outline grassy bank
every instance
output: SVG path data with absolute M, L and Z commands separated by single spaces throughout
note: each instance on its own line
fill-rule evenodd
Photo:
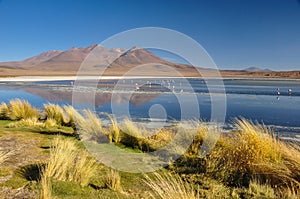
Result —
M 88 109 L 80 113 L 70 106 L 60 106 L 52 104 L 46 104 L 42 110 L 38 110 L 25 101 L 19 100 L 14 100 L 9 103 L 1 103 L 0 108 L 0 198 L 127 198 L 287 198 L 299 198 L 300 190 L 300 148 L 292 143 L 285 143 L 279 140 L 265 127 L 243 119 L 236 120 L 233 124 L 237 130 L 222 135 L 208 156 L 199 156 L 199 150 L 206 139 L 213 139 L 209 134 L 209 128 L 205 123 L 190 121 L 191 127 L 197 132 L 190 146 L 181 157 L 167 167 L 153 173 L 141 174 L 135 174 L 116 171 L 96 161 L 85 148 L 81 141 L 96 143 L 110 143 L 124 150 L 139 153 L 146 153 L 160 149 L 171 141 L 177 133 L 189 132 L 175 125 L 171 127 L 160 130 L 153 135 L 148 129 L 129 120 L 125 120 L 120 125 L 109 115 L 102 115 L 110 121 L 110 125 L 103 125 L 102 119 Z

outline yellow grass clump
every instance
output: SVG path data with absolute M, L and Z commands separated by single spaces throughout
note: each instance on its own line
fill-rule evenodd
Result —
M 10 102 L 8 106 L 8 111 L 6 115 L 10 120 L 18 120 L 32 118 L 39 118 L 39 113 L 37 109 L 33 107 L 25 100 L 16 99 L 11 101 Z
M 248 190 L 246 192 L 249 197 L 254 198 L 252 197 L 259 198 L 257 197 L 264 198 L 276 198 L 274 190 L 270 185 L 266 184 L 261 184 L 257 181 L 255 180 L 251 180 L 249 186 Z
M 47 117 L 47 119 L 54 119 L 58 125 L 63 125 L 67 123 L 68 123 L 68 117 L 67 119 L 64 111 L 63 108 L 62 109 L 59 105 L 53 104 L 45 104 L 44 107 L 45 112 Z
M 58 126 L 57 121 L 55 119 L 49 118 L 45 121 L 44 122 L 42 126 L 43 127 L 47 129 L 49 128 Z
M 99 143 L 104 143 L 108 142 L 108 139 L 106 135 L 107 134 L 107 130 L 103 127 L 101 121 L 96 114 L 89 110 L 84 110 L 84 112 L 85 118 L 77 120 L 77 127 L 78 135 L 79 133 L 81 139 L 87 141 L 93 141 Z
M 63 108 L 65 112 L 66 116 L 66 121 L 68 121 L 68 124 L 67 125 L 72 127 L 73 129 L 77 129 L 77 124 L 81 124 L 84 120 L 83 116 L 76 110 L 75 111 L 74 107 L 70 106 L 64 106 Z
M 44 175 L 45 176 L 42 176 L 40 183 L 41 183 L 41 187 L 40 194 L 39 198 L 42 199 L 52 199 L 52 189 L 51 178 L 48 177 Z
M 40 127 L 44 126 L 44 123 L 41 122 L 37 119 L 39 118 L 34 117 L 32 118 L 22 119 L 19 121 L 11 123 L 7 126 L 10 128 L 26 127 L 34 127 L 38 126 Z
M 174 134 L 170 131 L 172 130 L 164 129 L 160 129 L 159 131 L 154 134 L 156 135 L 150 136 L 151 137 L 145 139 L 145 144 L 149 145 L 147 146 L 149 151 L 154 151 L 159 149 L 165 146 L 174 138 Z
M 0 119 L 7 119 L 8 117 L 9 108 L 7 104 L 3 102 L 3 103 L 0 104 Z
M 249 186 L 251 180 L 255 178 L 265 183 L 269 182 L 271 186 L 293 187 L 299 190 L 300 162 L 300 152 L 296 150 L 284 143 L 278 140 L 270 133 L 268 129 L 263 126 L 254 124 L 244 119 L 236 120 L 237 133 L 231 136 L 223 137 L 218 143 L 217 147 L 214 148 L 208 159 L 208 173 L 223 181 L 225 184 L 237 186 Z
M 201 147 L 203 143 L 207 136 L 208 132 L 208 127 L 205 125 L 201 123 L 202 124 L 198 126 L 196 135 L 194 136 L 193 141 L 189 148 L 187 152 L 188 155 L 193 155 L 198 156 L 199 154 L 200 147 Z
M 189 183 L 184 181 L 177 175 L 172 175 L 169 173 L 161 174 L 157 173 L 153 173 L 154 177 L 150 177 L 146 175 L 144 180 L 145 184 L 147 184 L 152 191 L 150 195 L 151 198 L 172 199 L 195 199 L 200 198 L 198 194 L 194 189 L 193 185 Z
M 111 142 L 119 143 L 121 138 L 121 131 L 115 120 L 112 115 L 108 114 L 104 114 L 109 117 L 111 124 L 111 125 L 109 129 L 107 135 L 110 143 Z
M 145 135 L 146 131 L 142 127 L 137 125 L 137 124 L 132 121 L 128 119 L 125 119 L 122 123 L 121 142 L 123 144 L 129 147 L 136 148 L 138 148 L 142 150 L 146 150 L 147 146 L 145 144 L 145 137 L 147 137 L 147 135 Z
M 47 179 L 52 178 L 57 180 L 66 181 L 72 181 L 84 186 L 88 185 L 89 182 L 93 175 L 95 174 L 97 167 L 95 160 L 89 156 L 89 154 L 81 149 L 77 146 L 74 140 L 64 138 L 59 136 L 54 139 L 50 153 L 50 157 L 49 161 L 46 166 L 43 170 L 43 178 Z
M 105 179 L 105 183 L 106 187 L 112 190 L 117 191 L 121 191 L 122 187 L 121 189 L 121 178 L 119 172 L 113 169 L 110 169 L 107 174 Z

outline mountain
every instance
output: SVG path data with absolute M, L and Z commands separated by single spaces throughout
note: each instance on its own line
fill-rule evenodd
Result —
M 222 77 L 235 78 L 249 78 L 253 77 L 258 78 L 289 78 L 300 79 L 300 71 L 272 71 L 268 69 L 264 69 L 257 67 L 250 67 L 243 70 L 223 70 L 217 71 L 213 69 L 196 67 L 189 65 L 170 62 L 159 57 L 146 49 L 137 47 L 133 47 L 127 51 L 120 48 L 115 48 L 109 49 L 95 44 L 87 47 L 73 47 L 65 51 L 56 50 L 48 51 L 21 61 L 7 62 L 0 62 L 0 77 L 15 76 L 53 76 L 76 75 L 81 65 L 85 65 L 84 70 L 80 75 L 100 75 L 121 76 L 125 75 L 156 76 L 172 76 L 176 77 L 187 76 L 200 77 L 198 76 L 215 77 L 219 71 Z
M 34 65 L 31 67 L 29 67 L 29 69 L 34 70 L 55 71 L 77 71 L 79 68 L 81 64 L 90 53 L 94 50 L 97 54 L 97 61 L 104 61 L 105 59 L 109 59 L 110 57 L 114 57 L 120 54 L 120 52 L 121 51 L 112 49 L 112 50 L 107 49 L 102 46 L 99 46 L 95 44 L 85 48 L 81 48 L 73 47 L 70 49 L 62 52 L 57 55 L 50 58 L 38 64 Z
M 134 46 L 136 47 L 133 47 L 129 50 L 120 55 L 117 60 L 114 61 L 113 65 L 120 66 L 135 66 L 143 64 L 154 63 L 156 63 L 168 65 L 173 65 L 174 63 L 169 62 L 163 59 L 162 59 L 150 52 L 145 49 L 141 48 Z
M 245 68 L 244 71 L 251 72 L 271 72 L 271 70 L 267 68 L 263 69 L 259 67 L 247 67 L 249 68 Z
M 35 56 L 29 58 L 21 61 L 9 62 L 0 62 L 0 66 L 3 67 L 18 68 L 25 67 L 29 67 L 34 65 L 39 64 L 52 58 L 63 52 L 59 50 L 50 50 L 52 51 L 45 52 Z
M 50 59 L 57 56 L 63 52 L 59 50 L 53 50 L 51 51 L 45 52 L 33 57 L 26 59 L 20 62 L 23 63 L 20 65 L 35 65 L 41 63 Z
M 135 71 L 130 75 L 144 75 L 152 73 L 156 75 L 166 75 L 170 75 L 170 71 L 188 72 L 195 73 L 196 71 L 192 66 L 188 65 L 173 63 L 165 60 L 157 56 L 145 49 L 137 47 L 133 47 L 127 51 L 123 49 L 119 48 L 108 49 L 102 46 L 94 44 L 85 48 L 81 48 L 73 47 L 65 51 L 55 50 L 43 53 L 33 57 L 17 62 L 4 62 L 0 63 L 0 67 L 3 71 L 5 66 L 7 70 L 19 69 L 15 73 L 29 73 L 47 75 L 55 73 L 56 74 L 76 74 L 83 62 L 85 65 L 85 70 L 86 74 L 94 74 L 102 69 L 106 69 L 105 72 L 106 75 L 122 75 L 130 71 Z M 179 75 L 174 73 L 175 76 Z M 88 55 L 90 57 L 86 59 Z

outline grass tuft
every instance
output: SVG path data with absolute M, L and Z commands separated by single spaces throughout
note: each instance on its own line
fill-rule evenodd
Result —
M 246 193 L 247 193 L 248 197 L 253 198 L 275 198 L 275 194 L 274 190 L 270 185 L 266 184 L 261 184 L 258 182 L 254 180 L 255 181 L 250 181 L 250 184 L 248 189 Z
M 3 102 L 3 103 L 0 104 L 0 119 L 3 120 L 8 119 L 8 116 L 9 108 L 7 104 Z
M 42 178 L 40 182 L 41 183 L 40 198 L 41 199 L 50 199 L 54 198 L 52 196 L 52 186 L 51 179 L 48 177 L 44 175 L 43 177 L 42 175 Z
M 59 105 L 53 104 L 45 104 L 44 107 L 44 109 L 46 113 L 47 119 L 54 119 L 58 125 L 63 125 L 67 123 L 68 123 L 66 116 L 64 112 L 63 107 L 62 109 Z
M 115 120 L 112 115 L 108 114 L 105 114 L 109 119 L 111 123 L 111 125 L 108 131 L 107 135 L 110 143 L 112 142 L 119 143 L 121 138 L 121 131 Z
M 116 191 L 120 191 L 122 190 L 121 185 L 121 178 L 119 172 L 115 170 L 111 169 L 110 169 L 107 174 L 105 180 L 105 186 L 110 189 Z
M 43 123 L 43 125 L 42 126 L 47 129 L 49 128 L 58 126 L 57 121 L 55 119 L 49 118 Z
M 55 138 L 52 144 L 52 148 L 50 150 L 50 158 L 43 172 L 43 176 L 45 179 L 52 178 L 57 180 L 66 181 L 70 181 L 78 183 L 82 186 L 86 186 L 89 182 L 92 177 L 95 173 L 97 166 L 95 160 L 89 156 L 87 152 L 82 150 L 77 146 L 75 141 L 71 139 L 67 139 L 59 136 Z
M 66 114 L 67 119 L 66 119 L 68 122 L 68 124 L 66 124 L 74 129 L 77 129 L 77 125 L 78 123 L 80 124 L 84 119 L 80 113 L 71 106 L 64 106 L 63 108 Z
M 121 143 L 125 145 L 126 146 L 133 148 L 138 148 L 145 151 L 147 147 L 145 144 L 144 139 L 145 141 L 144 136 L 146 135 L 142 135 L 145 133 L 145 129 L 144 129 L 140 126 L 139 126 L 132 121 L 128 119 L 125 119 L 122 124 L 122 130 L 123 130 L 121 134 Z
M 7 126 L 10 128 L 26 127 L 37 127 L 35 126 L 41 127 L 45 124 L 41 122 L 37 119 L 39 118 L 34 117 L 32 118 L 22 119 L 19 121 L 11 123 Z
M 6 114 L 7 117 L 11 120 L 17 120 L 33 118 L 39 118 L 39 113 L 37 109 L 33 107 L 25 100 L 16 99 L 11 101 L 10 102 L 8 106 L 8 111 Z
M 300 173 L 300 160 L 299 162 L 300 152 L 291 148 L 291 147 L 282 142 L 277 140 L 264 126 L 254 124 L 244 119 L 240 120 L 237 120 L 235 125 L 239 129 L 237 133 L 229 137 L 224 137 L 219 140 L 217 147 L 214 148 L 208 159 L 208 173 L 211 175 L 216 177 L 226 184 L 236 186 L 249 186 L 252 179 L 257 179 L 264 183 L 268 182 L 271 186 L 284 187 L 291 187 L 299 189 L 300 185 L 299 179 Z
M 193 185 L 188 183 L 184 181 L 177 175 L 172 175 L 169 173 L 161 174 L 157 173 L 153 173 L 154 177 L 150 177 L 146 175 L 144 180 L 145 184 L 147 184 L 152 191 L 150 195 L 151 198 L 172 199 L 195 199 L 200 198 L 198 194 L 194 189 Z
M 89 110 L 84 110 L 84 112 L 85 118 L 82 118 L 78 120 L 77 121 L 78 134 L 79 134 L 81 139 L 84 140 L 89 141 L 93 141 L 99 143 L 109 142 L 106 136 L 107 132 L 105 128 L 102 125 L 101 121 L 96 114 Z

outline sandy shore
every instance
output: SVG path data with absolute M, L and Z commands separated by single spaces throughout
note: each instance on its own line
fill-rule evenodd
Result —
M 187 78 L 185 77 L 178 77 L 158 76 L 159 77 L 151 76 L 100 76 L 102 77 L 96 76 L 19 76 L 17 77 L 8 77 L 0 78 L 0 82 L 28 82 L 47 81 L 52 81 L 71 80 L 75 81 L 78 80 L 101 80 L 120 79 L 151 79 L 160 78 L 164 79 L 179 78 Z M 187 77 L 190 78 L 200 78 L 198 77 Z
M 0 82 L 28 82 L 49 81 L 59 81 L 68 80 L 72 81 L 81 80 L 107 80 L 118 79 L 116 80 L 125 79 L 155 79 L 157 78 L 162 79 L 166 79 L 187 78 L 202 78 L 200 77 L 179 77 L 159 76 L 100 76 L 102 77 L 96 76 L 19 76 L 15 77 L 4 77 L 0 78 Z M 217 78 L 211 77 L 208 79 L 239 79 L 260 80 L 295 80 L 300 81 L 299 79 L 295 79 L 277 78 L 242 78 L 238 77 L 234 78 L 235 77 L 231 77 Z

